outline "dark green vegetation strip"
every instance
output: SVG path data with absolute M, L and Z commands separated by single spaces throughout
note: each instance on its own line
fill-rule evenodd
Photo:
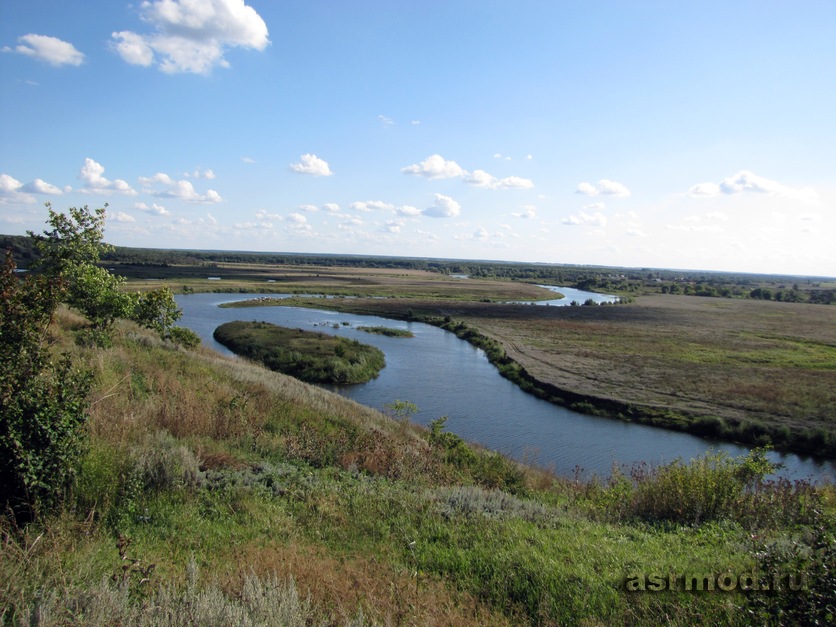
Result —
M 349 339 L 320 333 L 282 327 L 264 322 L 249 322 L 235 321 L 218 326 L 213 335 L 216 340 L 237 354 L 260 362 L 272 370 L 287 374 L 307 382 L 318 383 L 351 384 L 366 382 L 378 376 L 379 372 L 385 365 L 384 354 L 377 348 Z
M 414 334 L 408 330 L 377 326 L 361 326 L 356 328 L 367 333 L 382 335 L 389 337 L 403 337 L 407 338 L 414 337 Z

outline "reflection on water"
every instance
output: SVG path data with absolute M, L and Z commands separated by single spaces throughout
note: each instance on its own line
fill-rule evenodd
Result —
M 609 419 L 582 415 L 531 396 L 500 376 L 481 351 L 450 333 L 423 323 L 395 321 L 377 317 L 281 306 L 237 309 L 216 307 L 220 303 L 253 298 L 218 294 L 196 294 L 176 297 L 183 310 L 182 324 L 197 332 L 205 344 L 225 354 L 232 354 L 213 340 L 212 333 L 217 326 L 230 320 L 258 320 L 345 336 L 376 346 L 385 352 L 387 364 L 378 378 L 364 384 L 340 387 L 330 386 L 331 390 L 365 405 L 384 410 L 384 405 L 399 399 L 414 402 L 420 409 L 412 420 L 424 425 L 441 416 L 448 416 L 446 428 L 464 438 L 519 459 L 552 468 L 560 474 L 570 477 L 578 466 L 587 474 L 607 475 L 614 464 L 630 464 L 644 461 L 655 464 L 696 457 L 712 447 L 735 456 L 745 454 L 749 449 L 732 444 L 712 442 L 686 434 Z M 771 455 L 784 463 L 783 475 L 791 478 L 836 477 L 836 466 L 831 462 L 819 463 L 793 455 Z M 413 332 L 413 338 L 396 338 L 364 333 L 355 328 L 364 325 L 407 329 Z M 559 288 L 569 301 L 578 299 L 578 295 L 568 296 L 566 288 Z M 590 294 L 584 291 L 582 303 Z

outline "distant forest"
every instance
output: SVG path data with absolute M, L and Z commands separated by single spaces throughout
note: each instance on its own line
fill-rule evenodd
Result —
M 101 256 L 102 264 L 120 264 L 120 270 L 130 278 L 130 268 L 168 268 L 183 266 L 215 267 L 219 264 L 259 264 L 280 266 L 345 267 L 424 270 L 449 275 L 460 274 L 475 278 L 500 278 L 575 287 L 579 289 L 623 295 L 652 293 L 681 294 L 707 297 L 740 298 L 821 304 L 836 304 L 836 278 L 647 268 L 632 268 L 497 261 L 375 256 L 202 250 L 187 250 L 117 247 Z M 28 268 L 37 256 L 28 236 L 0 235 L 0 249 L 10 249 L 19 267 Z

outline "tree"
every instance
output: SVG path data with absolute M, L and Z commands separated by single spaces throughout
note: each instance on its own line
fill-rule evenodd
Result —
M 106 345 L 110 340 L 110 330 L 116 319 L 123 318 L 130 319 L 159 333 L 161 337 L 189 346 L 195 345 L 200 341 L 195 334 L 172 326 L 182 316 L 170 289 L 166 287 L 144 293 L 129 293 L 124 291 L 126 279 L 98 266 L 102 253 L 110 251 L 114 248 L 103 242 L 106 207 L 91 210 L 86 206 L 79 208 L 70 208 L 66 214 L 55 212 L 47 202 L 50 228 L 39 234 L 28 232 L 40 257 L 33 267 L 62 289 L 62 300 L 88 318 L 92 327 L 88 336 L 95 345 Z

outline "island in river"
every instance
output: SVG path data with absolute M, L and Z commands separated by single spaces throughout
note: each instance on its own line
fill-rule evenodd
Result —
M 216 327 L 213 335 L 216 340 L 238 355 L 260 362 L 272 370 L 287 374 L 307 382 L 316 383 L 348 384 L 363 383 L 377 377 L 380 371 L 385 365 L 384 353 L 376 348 L 351 339 L 336 337 L 321 333 L 288 328 L 264 322 L 233 321 Z

